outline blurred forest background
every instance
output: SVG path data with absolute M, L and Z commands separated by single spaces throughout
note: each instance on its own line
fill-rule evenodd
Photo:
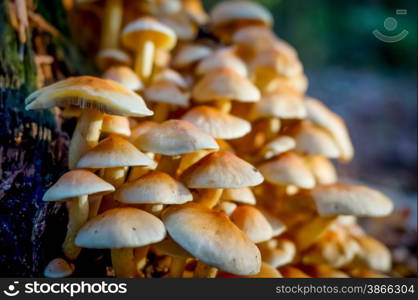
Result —
M 257 1 L 270 9 L 275 19 L 275 30 L 278 35 L 296 48 L 305 67 L 310 83 L 308 94 L 323 101 L 346 119 L 356 150 L 356 157 L 350 164 L 339 166 L 339 171 L 344 180 L 360 181 L 379 188 L 392 197 L 403 216 L 410 215 L 409 221 L 416 229 L 417 171 L 417 34 L 417 0 L 361 0 L 343 1 L 321 0 L 310 1 L 270 0 Z M 404 30 L 408 30 L 408 36 L 395 43 L 386 43 L 376 38 L 373 34 L 374 29 L 388 36 L 393 36 Z M 385 26 L 386 18 L 393 18 L 397 21 L 396 28 Z M 205 0 L 205 5 L 208 10 L 219 1 Z M 400 221 L 403 217 L 398 215 L 394 218 L 394 222 Z M 398 9 L 406 10 L 406 14 L 397 14 Z

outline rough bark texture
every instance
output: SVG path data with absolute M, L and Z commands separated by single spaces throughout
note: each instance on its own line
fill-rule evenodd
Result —
M 22 44 L 15 29 L 12 25 L 8 1 L 0 1 L 0 202 L 0 276 L 40 276 L 45 265 L 49 259 L 60 255 L 60 246 L 65 232 L 66 216 L 65 210 L 61 205 L 47 204 L 41 200 L 45 191 L 66 169 L 66 156 L 68 135 L 62 131 L 52 111 L 25 111 L 24 106 L 24 98 L 36 88 L 37 77 L 33 47 L 32 30 L 27 29 L 27 41 Z M 70 45 L 65 36 L 48 36 L 47 54 L 54 57 L 54 79 L 80 72 L 89 73 L 77 66 L 82 66 L 75 50 Z M 67 35 L 64 21 L 65 13 L 59 0 L 36 1 L 37 13 L 54 11 L 52 15 L 42 17 Z

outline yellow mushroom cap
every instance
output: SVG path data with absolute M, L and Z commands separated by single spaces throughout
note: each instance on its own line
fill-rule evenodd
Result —
M 44 276 L 47 278 L 64 278 L 69 276 L 72 275 L 75 269 L 74 265 L 61 258 L 56 258 L 51 261 L 48 264 L 45 268 L 44 272 Z
M 132 60 L 130 56 L 128 54 L 121 50 L 117 49 L 103 49 L 98 53 L 97 58 L 97 63 L 101 70 L 105 70 L 109 68 L 110 67 L 117 65 L 123 65 L 128 66 L 132 65 Z
M 207 106 L 197 106 L 188 111 L 182 118 L 182 119 L 187 121 L 193 124 L 197 127 L 215 138 L 220 139 L 233 139 L 241 137 L 247 134 L 251 129 L 251 125 L 248 121 L 220 111 L 214 108 Z
M 223 100 L 227 99 L 242 102 L 256 102 L 260 100 L 260 92 L 247 78 L 240 75 L 235 71 L 231 69 L 224 69 L 220 70 L 215 70 L 205 74 L 203 78 L 198 81 L 193 90 L 193 97 L 196 102 L 207 102 L 215 100 Z
M 337 215 L 373 216 L 374 217 L 381 216 L 385 216 L 391 213 L 393 209 L 393 203 L 384 195 L 378 191 L 365 186 L 336 183 L 337 184 L 325 185 L 321 185 L 312 190 L 312 196 L 316 203 L 319 214 L 324 216 Z
M 224 201 L 231 201 L 246 204 L 255 205 L 256 203 L 256 199 L 251 189 L 247 187 L 246 187 L 241 188 L 229 189 L 224 189 L 221 198 Z
M 153 83 L 145 89 L 144 93 L 144 97 L 148 102 L 166 103 L 183 107 L 189 106 L 189 93 L 181 91 L 179 87 L 175 83 L 168 81 L 160 81 Z
M 188 89 L 189 86 L 187 82 L 182 76 L 181 74 L 172 69 L 164 69 L 153 77 L 153 82 L 166 81 L 173 83 L 179 87 L 183 89 Z
M 222 270 L 239 275 L 250 275 L 259 273 L 261 265 L 260 253 L 258 249 L 255 245 L 237 226 L 233 224 L 225 214 L 221 212 L 217 212 L 195 203 L 189 203 L 181 206 L 171 207 L 164 211 L 162 217 L 167 230 L 172 238 L 185 249 L 198 259 L 210 265 Z
M 132 182 L 129 182 L 119 187 L 114 196 L 115 199 L 123 203 L 134 203 L 139 204 L 143 203 L 158 204 L 183 204 L 193 200 L 193 197 L 190 191 L 180 182 L 165 173 L 157 171 L 153 171 Z
M 110 80 L 102 79 L 90 76 L 80 76 L 78 77 L 71 77 L 40 89 L 34 92 L 26 98 L 25 102 L 27 110 L 36 109 L 46 109 L 55 106 L 76 106 L 94 108 L 107 113 L 125 116 L 134 116 L 139 117 L 152 115 L 154 113 L 147 108 L 142 98 L 137 94 L 118 83 Z
M 341 155 L 341 160 L 346 161 L 350 161 L 354 155 L 354 151 L 353 147 L 348 131 L 344 122 L 338 115 L 328 109 L 324 104 L 317 100 L 312 98 L 307 98 L 305 101 L 305 105 L 307 109 L 308 117 L 312 122 L 320 126 L 329 131 L 334 138 L 337 144 L 340 149 Z
M 57 182 L 47 190 L 43 197 L 43 201 L 64 201 L 70 198 L 77 197 L 84 195 L 105 194 L 113 192 L 115 189 L 114 187 L 90 171 L 84 170 L 73 170 L 68 172 L 61 176 Z
M 269 223 L 261 212 L 255 207 L 246 205 L 242 205 L 235 209 L 230 217 L 232 222 L 239 228 L 255 243 L 260 243 L 268 240 L 272 238 L 273 234 L 272 229 Z
M 264 178 L 261 174 L 255 167 L 231 153 L 227 151 L 220 150 L 209 154 L 191 166 L 183 172 L 181 179 L 188 187 L 193 188 L 240 188 L 244 187 L 255 186 L 263 182 Z
M 296 247 L 294 243 L 290 240 L 281 238 L 282 239 L 273 239 L 269 241 L 262 243 L 258 245 L 262 257 L 262 261 L 267 263 L 276 268 L 283 266 L 290 263 L 294 260 L 296 253 Z
M 107 71 L 103 74 L 103 78 L 115 81 L 119 83 L 128 89 L 134 91 L 138 91 L 143 89 L 143 84 L 139 78 L 134 71 L 130 68 L 126 66 L 114 66 L 107 69 Z
M 280 155 L 270 161 L 263 163 L 259 168 L 266 180 L 274 184 L 290 185 L 294 185 L 301 188 L 306 189 L 312 189 L 315 185 L 315 180 L 310 170 L 302 158 L 295 154 L 291 152 L 287 152 Z
M 316 182 L 321 185 L 324 185 L 336 183 L 338 178 L 337 176 L 337 172 L 332 162 L 328 159 L 322 156 L 318 155 L 310 156 L 305 157 L 305 160 L 315 178 Z
M 332 136 L 325 130 L 320 127 L 314 125 L 307 121 L 303 121 L 296 129 L 295 127 L 293 136 L 296 143 L 295 150 L 303 154 L 308 155 L 321 155 L 328 158 L 338 158 L 340 155 L 340 151 Z
M 212 53 L 212 50 L 208 47 L 202 45 L 194 44 L 186 45 L 181 47 L 176 54 L 173 59 L 172 63 L 173 67 L 179 69 L 184 68 L 190 66 L 204 58 L 208 56 Z
M 142 121 L 133 128 L 131 130 L 131 134 L 128 140 L 136 146 L 136 141 L 138 138 L 138 137 L 142 135 L 149 130 L 159 125 L 157 122 L 149 121 Z M 141 147 L 136 147 L 139 148 Z
M 227 48 L 221 49 L 216 51 L 208 56 L 202 59 L 197 66 L 196 71 L 197 75 L 201 76 L 209 72 L 214 70 L 225 69 L 232 69 L 240 75 L 246 77 L 248 74 L 247 68 L 244 62 L 239 57 L 235 55 L 235 48 Z
M 360 249 L 357 254 L 354 264 L 355 265 L 365 266 L 374 270 L 384 272 L 389 272 L 392 264 L 391 259 L 391 254 L 389 249 L 383 244 L 379 241 L 371 237 L 364 235 L 355 238 L 360 246 Z
M 211 24 L 216 27 L 223 26 L 229 23 L 237 22 L 250 21 L 256 22 L 258 24 L 263 24 L 270 27 L 273 23 L 273 17 L 269 11 L 262 6 L 254 2 L 246 1 L 229 1 L 227 2 L 222 2 L 216 5 L 210 13 Z
M 169 27 L 161 23 L 155 19 L 150 17 L 144 17 L 136 20 L 126 25 L 122 32 L 122 41 L 124 46 L 132 50 L 136 51 L 141 44 L 147 41 L 152 41 L 156 48 L 170 50 L 175 46 L 177 40 L 175 32 Z
M 262 155 L 265 159 L 269 159 L 277 155 L 279 155 L 295 148 L 296 144 L 295 140 L 292 137 L 288 136 L 278 136 L 278 137 L 274 139 L 264 146 L 261 151 Z
M 77 168 L 88 168 L 92 169 L 107 168 L 134 166 L 149 166 L 153 165 L 153 161 L 146 155 L 137 149 L 136 147 L 126 140 L 117 136 L 112 136 L 105 139 L 81 157 L 77 164 Z
M 164 224 L 156 217 L 151 214 L 136 208 L 117 208 L 108 210 L 88 221 L 78 232 L 75 242 L 76 245 L 81 247 L 99 249 L 108 249 L 129 248 L 140 247 L 156 243 L 164 239 L 166 235 Z
M 101 130 L 102 133 L 115 134 L 120 135 L 125 137 L 129 137 L 131 134 L 131 132 L 129 124 L 129 120 L 128 118 L 123 116 L 109 115 L 105 115 L 103 119 L 103 122 Z
M 212 149 L 218 149 L 218 146 L 216 142 L 213 138 L 196 127 L 192 124 L 186 121 L 173 119 L 164 122 L 148 130 L 137 138 L 136 143 L 142 150 L 167 155 L 179 155 L 205 149 L 209 150 Z
M 305 74 L 302 71 L 301 73 L 293 75 L 294 76 L 286 77 L 282 76 L 276 77 L 270 81 L 265 89 L 266 92 L 270 92 L 275 90 L 279 88 L 283 88 L 292 89 L 302 94 L 305 94 L 308 88 L 309 83 L 308 79 Z

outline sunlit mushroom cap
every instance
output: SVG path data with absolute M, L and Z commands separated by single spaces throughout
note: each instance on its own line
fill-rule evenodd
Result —
M 207 102 L 215 100 L 223 100 L 227 99 L 242 102 L 255 102 L 260 100 L 260 92 L 247 78 L 240 75 L 235 71 L 231 69 L 225 69 L 221 70 L 215 70 L 205 74 L 195 86 L 193 90 L 193 97 L 196 102 Z
M 178 86 L 183 89 L 187 89 L 188 88 L 188 84 L 181 74 L 171 69 L 165 69 L 160 72 L 154 76 L 153 81 L 153 82 L 166 81 L 176 84 Z
M 164 224 L 156 217 L 151 214 L 136 208 L 117 208 L 108 210 L 88 221 L 78 232 L 75 242 L 77 246 L 88 248 L 106 249 L 129 248 L 140 247 L 156 243 L 164 239 L 166 235 Z
M 223 193 L 222 194 L 221 199 L 225 201 L 231 201 L 246 204 L 255 205 L 256 203 L 256 199 L 251 189 L 247 187 L 246 187 L 241 188 L 229 189 L 224 189 Z
M 227 69 L 232 69 L 240 75 L 244 77 L 248 75 L 247 67 L 243 61 L 234 53 L 236 49 L 232 48 L 227 48 L 218 50 L 210 55 L 202 59 L 197 66 L 196 70 L 196 74 L 201 76 L 209 72 L 214 70 Z
M 148 102 L 166 103 L 179 106 L 186 107 L 189 105 L 189 93 L 181 91 L 179 87 L 174 83 L 169 81 L 160 81 L 153 83 L 145 89 L 144 93 L 144 97 Z
M 143 43 L 147 41 L 152 41 L 156 48 L 171 50 L 175 46 L 176 42 L 176 35 L 174 31 L 169 27 L 150 17 L 144 17 L 136 20 L 126 25 L 122 32 L 122 41 L 124 45 L 128 48 L 132 50 L 137 50 L 139 46 Z
M 89 76 L 80 76 L 78 77 L 71 77 L 40 89 L 28 96 L 25 101 L 26 109 L 46 109 L 55 106 L 79 106 L 83 108 L 93 108 L 111 114 L 126 116 L 134 116 L 139 117 L 152 115 L 154 113 L 147 108 L 142 98 L 137 94 L 118 83 L 113 81 Z
M 132 65 L 132 60 L 130 56 L 128 54 L 121 50 L 117 49 L 103 49 L 98 53 L 97 58 L 97 63 L 101 70 L 105 70 L 112 66 L 123 65 L 128 66 Z
M 266 159 L 269 159 L 277 155 L 279 155 L 295 148 L 296 144 L 295 140 L 292 137 L 288 136 L 278 136 L 278 137 L 274 139 L 264 146 L 261 151 L 262 156 Z
M 287 152 L 283 154 L 278 156 L 270 161 L 263 163 L 259 168 L 266 180 L 274 184 L 289 185 L 294 185 L 301 188 L 306 189 L 312 189 L 315 185 L 315 181 L 313 176 L 310 170 L 302 158 L 295 154 L 291 152 Z
M 292 89 L 302 94 L 305 94 L 308 88 L 309 83 L 308 79 L 305 74 L 302 72 L 289 77 L 279 76 L 278 76 L 272 79 L 271 80 L 265 88 L 265 92 L 270 92 L 275 90 L 279 88 L 283 88 Z
M 141 122 L 133 128 L 131 130 L 131 134 L 129 138 L 129 141 L 139 148 L 141 148 L 136 145 L 136 141 L 139 137 L 152 128 L 157 127 L 159 124 L 157 122 L 149 121 L 143 121 Z
M 172 63 L 173 67 L 179 69 L 187 67 L 195 63 L 208 56 L 212 53 L 212 50 L 208 47 L 201 45 L 195 44 L 190 45 L 186 45 L 181 47 L 176 54 L 173 59 Z
M 312 190 L 312 196 L 316 203 L 319 214 L 326 216 L 343 214 L 344 215 L 367 216 L 371 216 L 375 217 L 380 216 L 385 216 L 391 213 L 393 209 L 393 203 L 384 195 L 378 191 L 365 186 L 336 183 L 337 184 L 325 185 L 321 185 Z
M 218 149 L 218 146 L 215 140 L 209 135 L 205 133 L 187 121 L 173 119 L 164 122 L 155 127 L 153 127 L 137 138 L 136 143 L 142 150 L 167 155 L 179 155 L 205 149 L 207 150 L 214 149 Z
M 139 204 L 143 203 L 158 204 L 183 204 L 193 200 L 193 197 L 190 191 L 180 182 L 165 173 L 157 171 L 153 171 L 141 177 L 135 181 L 127 183 L 118 188 L 114 196 L 115 199 L 123 203 L 134 203 Z
M 224 113 L 214 108 L 207 106 L 197 106 L 188 111 L 181 119 L 188 121 L 215 138 L 220 139 L 233 139 L 241 137 L 247 134 L 251 129 L 251 124 L 247 121 L 229 114 Z
M 377 271 L 386 272 L 390 271 L 392 262 L 391 261 L 391 254 L 389 249 L 383 244 L 377 240 L 368 236 L 364 235 L 356 238 L 357 241 L 360 247 L 360 249 L 357 254 L 354 264 L 367 267 Z
M 198 259 L 210 265 L 222 270 L 239 275 L 249 275 L 256 274 L 260 271 L 261 261 L 259 250 L 255 245 L 237 226 L 233 224 L 225 214 L 221 212 L 217 212 L 195 203 L 190 203 L 182 206 L 173 206 L 164 211 L 162 217 L 167 230 L 172 238 L 185 249 Z
M 82 156 L 77 164 L 77 168 L 89 168 L 93 169 L 132 166 L 149 166 L 153 164 L 153 161 L 146 155 L 137 149 L 136 147 L 126 140 L 117 136 L 111 136 L 102 141 L 97 145 Z
M 235 209 L 230 218 L 233 223 L 245 233 L 254 243 L 258 243 L 266 241 L 272 238 L 273 234 L 272 229 L 269 223 L 261 212 L 255 207 L 246 205 L 242 205 Z
M 317 184 L 325 185 L 330 184 L 336 183 L 338 178 L 336 170 L 332 162 L 328 159 L 324 157 L 319 155 L 309 156 L 305 157 L 305 160 L 316 180 Z
M 273 239 L 269 241 L 262 243 L 258 245 L 262 257 L 262 261 L 267 263 L 276 268 L 283 266 L 292 262 L 295 257 L 296 253 L 296 248 L 294 243 L 290 240 L 281 238 L 282 239 Z
M 134 91 L 138 91 L 143 89 L 143 84 L 139 78 L 134 71 L 130 68 L 126 66 L 114 66 L 107 69 L 107 71 L 103 74 L 103 78 L 115 81 L 119 83 L 128 89 Z
M 303 154 L 308 155 L 321 155 L 328 158 L 338 158 L 340 155 L 340 151 L 332 136 L 325 130 L 320 127 L 314 125 L 307 121 L 303 122 L 296 128 L 294 130 L 293 136 L 296 142 L 295 150 Z
M 354 151 L 348 131 L 344 122 L 338 115 L 328 109 L 324 104 L 317 100 L 312 98 L 307 98 L 305 101 L 305 105 L 307 109 L 308 117 L 311 121 L 327 130 L 331 133 L 340 149 L 341 155 L 341 160 L 346 161 L 350 161 L 354 155 Z
M 64 278 L 69 276 L 72 275 L 75 269 L 74 265 L 61 258 L 56 258 L 52 260 L 51 260 L 45 268 L 44 272 L 44 276 L 47 278 Z
M 216 5 L 210 13 L 211 22 L 213 26 L 217 27 L 226 25 L 230 23 L 245 23 L 246 22 L 252 25 L 258 24 L 267 26 L 271 26 L 273 22 L 273 17 L 269 11 L 262 6 L 254 2 L 246 1 L 229 1 L 227 2 L 222 2 Z
M 266 117 L 277 117 L 283 119 L 301 119 L 305 118 L 307 113 L 304 104 L 302 95 L 295 91 L 290 89 L 278 89 L 273 92 L 269 92 L 262 97 L 261 100 L 253 104 L 252 115 L 253 118 Z
M 231 153 L 227 151 L 220 150 L 209 154 L 184 171 L 181 177 L 182 181 L 190 188 L 240 188 L 244 187 L 255 186 L 263 182 L 263 177 L 259 171 L 250 164 Z
M 89 171 L 85 170 L 73 170 L 68 172 L 61 176 L 57 182 L 47 190 L 43 197 L 43 201 L 64 201 L 69 198 L 78 197 L 84 195 L 102 194 L 106 194 L 114 191 L 116 189 L 114 187 L 93 173 Z
M 105 115 L 103 119 L 103 122 L 101 130 L 102 133 L 112 134 L 121 135 L 119 136 L 129 137 L 131 134 L 130 126 L 129 125 L 129 121 L 127 117 L 114 115 Z

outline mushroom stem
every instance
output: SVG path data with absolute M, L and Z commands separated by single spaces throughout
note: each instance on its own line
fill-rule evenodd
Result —
M 184 269 L 186 264 L 186 258 L 178 257 L 172 257 L 172 260 L 169 273 L 169 277 L 172 278 L 182 278 L 183 276 Z
M 228 99 L 221 99 L 223 100 L 219 100 L 215 101 L 215 107 L 219 109 L 221 112 L 228 113 L 231 111 L 232 105 L 231 101 Z
M 98 213 L 101 203 L 102 199 L 102 195 L 94 195 L 96 196 L 91 196 L 89 200 L 89 212 L 88 219 L 90 219 L 96 216 Z
M 129 173 L 127 181 L 130 182 L 134 181 L 139 178 L 141 177 L 150 171 L 149 167 L 135 166 L 137 167 L 132 167 Z
M 73 199 L 66 202 L 68 213 L 68 219 L 67 231 L 65 239 L 62 246 L 64 255 L 69 259 L 73 260 L 77 258 L 82 248 L 75 246 L 75 239 L 78 232 L 81 227 L 85 224 L 88 219 L 89 213 L 89 208 L 88 195 L 83 195 Z
M 123 0 L 106 0 L 104 12 L 104 16 L 102 25 L 101 42 L 101 49 L 118 48 L 118 44 L 120 29 L 122 24 L 123 10 Z
M 102 178 L 106 181 L 111 184 L 116 188 L 120 187 L 125 181 L 126 175 L 126 168 L 124 167 L 115 167 L 113 168 L 108 168 L 104 169 L 104 172 Z M 103 211 L 117 207 L 119 203 L 113 198 L 113 194 L 108 194 L 103 197 L 101 202 L 101 211 Z
M 201 261 L 198 261 L 196 268 L 194 272 L 194 277 L 197 278 L 216 278 L 217 272 L 218 270 L 215 268 Z
M 121 278 L 131 278 L 135 277 L 136 273 L 136 269 L 134 252 L 134 248 L 121 248 L 117 249 L 111 249 L 111 256 L 112 264 L 116 277 Z
M 156 122 L 160 123 L 166 120 L 167 120 L 169 114 L 171 109 L 170 104 L 166 103 L 158 103 L 155 108 L 154 113 L 153 120 Z
M 200 195 L 199 199 L 199 203 L 200 203 L 211 209 L 218 204 L 218 203 L 223 191 L 223 189 L 202 189 Z
M 181 161 L 181 156 L 172 156 L 162 155 L 156 169 L 159 171 L 164 172 L 168 174 L 173 177 L 175 177 L 176 173 Z
M 79 118 L 74 132 L 71 141 L 69 148 L 69 169 L 75 169 L 78 162 L 79 158 L 83 155 L 89 150 L 98 144 L 99 139 L 103 121 L 104 113 L 94 109 L 83 109 Z
M 140 274 L 142 273 L 142 270 L 145 266 L 147 262 L 147 255 L 149 250 L 149 246 L 146 246 L 142 247 L 138 247 L 134 249 L 134 253 L 135 265 L 134 263 L 137 273 Z
M 151 41 L 146 41 L 142 43 L 138 49 L 136 56 L 135 69 L 135 71 L 140 78 L 145 82 L 151 77 L 154 61 L 155 50 L 155 46 L 153 42 Z

